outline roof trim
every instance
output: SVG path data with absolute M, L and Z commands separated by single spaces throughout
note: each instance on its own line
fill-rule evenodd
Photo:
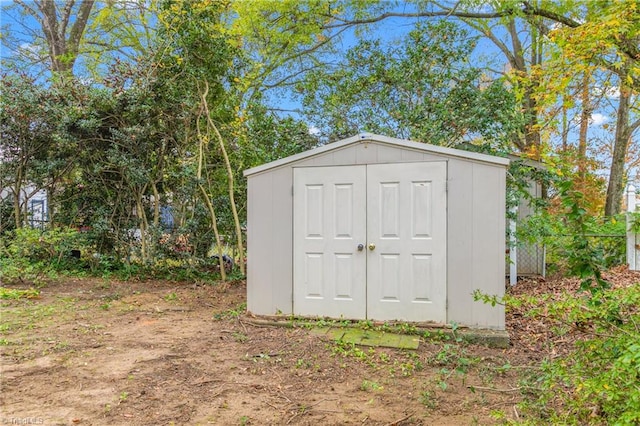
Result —
M 372 134 L 363 133 L 335 142 L 331 143 L 297 154 L 267 163 L 244 171 L 244 176 L 249 176 L 277 168 L 305 159 L 358 143 L 367 142 L 376 142 L 388 145 L 429 153 L 437 154 L 469 160 L 504 166 L 508 166 L 510 162 L 508 158 L 499 157 L 485 154 L 466 151 L 407 140 Z
M 528 158 L 518 154 L 509 154 L 507 158 L 512 162 L 521 162 L 527 166 L 535 168 L 539 170 L 548 170 L 548 165 L 541 161 Z

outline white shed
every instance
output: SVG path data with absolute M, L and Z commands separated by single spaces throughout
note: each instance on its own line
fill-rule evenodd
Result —
M 279 314 L 354 319 L 393 320 L 417 322 L 452 323 L 479 328 L 504 329 L 504 308 L 474 301 L 472 293 L 476 290 L 501 297 L 505 288 L 505 196 L 508 159 L 376 135 L 362 134 L 247 170 L 248 186 L 247 247 L 248 253 L 247 310 L 258 315 Z

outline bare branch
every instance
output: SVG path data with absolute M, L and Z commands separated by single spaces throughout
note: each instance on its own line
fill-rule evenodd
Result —
M 640 119 L 638 119 L 629 126 L 629 135 L 631 136 L 640 126 Z
M 81 38 L 86 26 L 92 9 L 94 4 L 94 0 L 83 0 L 80 6 L 77 18 L 74 22 L 69 35 L 69 50 L 72 55 L 71 62 L 71 66 L 75 61 L 75 57 L 77 54 Z
M 494 43 L 505 56 L 513 68 L 517 69 L 518 65 L 515 57 L 506 45 L 506 44 L 496 37 L 494 33 L 489 29 L 482 28 L 474 22 L 465 19 L 464 22 L 468 25 L 480 32 Z
M 325 25 L 321 29 L 330 29 L 348 27 L 359 25 L 370 24 L 380 22 L 387 19 L 396 17 L 405 18 L 441 17 L 447 17 L 454 16 L 459 18 L 478 19 L 492 19 L 504 17 L 513 15 L 511 11 L 506 11 L 490 13 L 476 13 L 463 11 L 459 12 L 448 8 L 441 11 L 426 12 L 404 13 L 388 12 L 380 15 L 365 19 L 353 19 L 355 20 L 340 19 L 334 16 L 326 16 L 334 20 L 338 20 L 342 23 Z
M 572 28 L 577 28 L 582 24 L 577 21 L 554 12 L 537 7 L 531 5 L 528 1 L 524 1 L 522 10 L 525 15 L 534 16 L 538 16 L 546 18 Z
M 75 0 L 67 0 L 64 7 L 63 12 L 61 15 L 62 20 L 61 27 L 61 34 L 65 34 L 71 14 L 72 9 L 75 2 Z
M 273 83 L 263 85 L 264 89 L 268 89 L 290 85 L 295 84 L 295 82 L 288 81 L 309 71 L 322 67 L 322 64 L 318 64 L 310 67 L 305 67 L 294 73 L 286 76 L 279 80 Z

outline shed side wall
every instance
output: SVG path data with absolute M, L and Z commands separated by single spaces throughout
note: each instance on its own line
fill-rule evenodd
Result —
M 479 290 L 486 294 L 500 297 L 504 295 L 505 285 L 504 270 L 505 266 L 506 196 L 505 192 L 506 174 L 504 170 L 477 163 L 473 163 L 473 185 L 474 189 L 473 200 L 474 205 L 472 219 L 474 224 L 473 229 L 473 249 L 474 261 L 472 269 L 473 273 L 473 290 Z M 472 301 L 473 305 L 472 311 L 473 316 L 469 325 L 486 328 L 504 329 L 504 305 L 493 305 Z
M 492 306 L 473 300 L 472 294 L 476 289 L 485 294 L 501 297 L 504 293 L 505 243 L 505 195 L 506 174 L 503 168 L 457 160 L 449 160 L 448 233 L 448 322 L 483 328 L 504 329 L 504 308 L 500 305 Z
M 292 169 L 288 167 L 250 177 L 248 181 L 248 196 L 247 257 L 247 310 L 258 315 L 272 315 L 276 313 L 291 314 L 293 305 L 292 248 L 292 197 L 291 193 Z
M 473 306 L 469 300 L 469 296 L 472 291 L 473 275 L 472 267 L 474 258 L 472 239 L 474 230 L 470 212 L 473 212 L 473 168 L 467 163 L 460 161 L 454 160 L 449 162 L 448 170 L 449 174 L 448 187 L 448 233 L 447 244 L 448 254 L 447 259 L 448 281 L 447 294 L 448 302 L 447 315 L 448 321 L 455 321 L 460 324 L 469 324 L 473 317 L 471 310 Z
M 271 220 L 271 172 L 249 177 L 247 184 L 247 197 L 248 201 L 247 210 L 247 307 L 248 311 L 260 314 L 272 313 L 271 295 L 272 283 L 270 278 L 271 274 L 271 263 L 266 255 L 271 235 L 271 228 L 265 225 Z

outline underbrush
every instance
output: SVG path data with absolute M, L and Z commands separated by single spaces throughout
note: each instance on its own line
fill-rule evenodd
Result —
M 210 283 L 220 279 L 219 266 L 216 258 L 203 258 L 179 256 L 172 258 L 163 253 L 150 262 L 142 262 L 133 254 L 101 253 L 96 250 L 89 235 L 72 228 L 59 227 L 45 230 L 30 228 L 22 228 L 3 235 L 0 239 L 0 281 L 7 284 L 21 284 L 39 287 L 49 281 L 65 276 L 87 277 L 92 276 L 125 280 L 132 279 L 163 279 L 175 281 L 192 281 Z M 242 279 L 237 271 L 227 272 L 227 280 Z
M 561 297 L 541 303 L 540 296 L 519 296 L 506 298 L 507 305 L 523 311 L 530 320 L 543 321 L 557 335 L 576 335 L 576 339 L 569 353 L 544 360 L 536 373 L 526 378 L 523 388 L 527 390 L 520 407 L 525 415 L 525 424 L 593 424 L 628 425 L 640 424 L 640 285 L 636 284 L 631 287 L 599 291 L 594 294 L 573 295 L 566 293 Z
M 3 300 L 33 299 L 39 297 L 40 291 L 36 289 L 31 288 L 31 289 L 22 290 L 5 288 L 6 287 L 0 287 L 0 299 Z

